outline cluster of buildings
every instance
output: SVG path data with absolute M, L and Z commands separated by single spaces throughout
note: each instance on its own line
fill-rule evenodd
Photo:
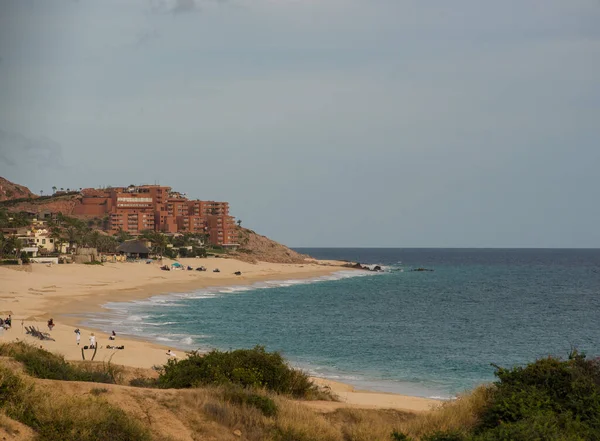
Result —
M 122 230 L 136 236 L 146 229 L 170 234 L 187 232 L 206 234 L 209 242 L 214 245 L 220 245 L 225 247 L 236 246 L 238 242 L 238 236 L 235 225 L 235 219 L 229 215 L 229 204 L 225 202 L 189 200 L 183 195 L 173 191 L 170 187 L 155 185 L 141 185 L 143 186 L 114 187 L 103 189 L 83 189 L 81 203 L 75 206 L 72 214 L 77 216 L 100 217 L 108 216 L 110 232 L 114 234 Z

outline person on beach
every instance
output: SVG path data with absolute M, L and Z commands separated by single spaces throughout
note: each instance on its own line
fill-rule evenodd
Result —
M 96 345 L 96 338 L 94 333 L 91 333 L 89 340 L 90 340 L 90 349 L 95 349 Z
M 109 340 L 115 340 L 116 338 L 116 334 L 114 330 L 113 329 L 111 336 L 109 336 Z
M 53 331 L 52 330 L 55 325 L 53 321 L 53 318 L 50 318 L 47 323 L 49 331 Z
M 168 349 L 166 353 L 169 357 L 173 357 L 176 358 L 177 356 L 176 354 L 169 349 Z
M 78 346 L 80 345 L 81 333 L 78 327 L 74 332 L 75 332 L 76 338 L 76 342 Z

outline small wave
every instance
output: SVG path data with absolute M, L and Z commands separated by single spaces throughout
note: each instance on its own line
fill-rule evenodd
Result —
M 181 343 L 188 345 L 192 345 L 194 342 L 193 338 L 188 336 L 180 340 L 180 344 Z
M 323 374 L 326 378 L 334 380 L 345 381 L 358 381 L 362 379 L 361 377 L 351 375 L 347 375 L 339 374 L 341 375 L 331 374 Z
M 150 326 L 158 327 L 171 325 L 181 323 L 179 322 L 165 322 L 159 323 L 145 322 L 140 323 L 143 325 Z
M 232 293 L 249 291 L 257 288 L 242 286 L 236 286 L 234 287 L 226 287 L 219 289 L 218 293 Z
M 142 322 L 143 319 L 151 317 L 148 315 L 142 315 L 144 316 L 136 315 L 132 315 L 128 317 L 127 316 L 126 320 L 136 322 Z
M 172 342 L 177 340 L 170 339 L 172 338 L 164 337 L 159 337 L 161 336 L 155 338 L 157 339 L 155 340 L 159 341 Z

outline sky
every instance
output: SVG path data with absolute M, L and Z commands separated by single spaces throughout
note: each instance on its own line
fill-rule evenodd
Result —
M 0 176 L 46 194 L 55 186 L 69 188 L 161 183 L 194 198 L 230 201 L 232 214 L 245 226 L 291 246 L 356 247 L 600 247 L 600 2 L 596 0 L 426 0 L 0 0 Z

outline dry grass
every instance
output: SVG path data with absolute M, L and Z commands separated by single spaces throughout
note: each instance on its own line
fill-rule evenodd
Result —
M 478 416 L 482 410 L 487 406 L 491 398 L 491 393 L 493 386 L 481 386 L 475 389 L 470 393 L 461 396 L 457 399 L 443 404 L 438 408 L 430 412 L 418 415 L 414 418 L 406 420 L 397 426 L 398 430 L 416 439 L 420 439 L 423 435 L 432 433 L 438 431 L 455 431 L 466 434 L 474 427 L 478 420 Z
M 358 409 L 342 408 L 326 415 L 327 419 L 337 426 L 341 428 L 343 439 L 349 441 L 389 441 L 391 438 L 391 433 L 395 430 L 402 424 L 415 418 L 415 414 L 394 410 L 378 410 Z
M 34 440 L 36 434 L 30 428 L 10 418 L 3 413 L 0 413 L 0 439 L 4 440 L 19 441 L 27 441 Z
M 323 415 L 315 413 L 314 411 L 299 403 L 288 400 L 282 399 L 277 402 L 280 408 L 279 415 L 274 423 L 276 436 L 273 439 L 284 441 L 339 441 L 343 440 L 341 430 L 330 423 Z

